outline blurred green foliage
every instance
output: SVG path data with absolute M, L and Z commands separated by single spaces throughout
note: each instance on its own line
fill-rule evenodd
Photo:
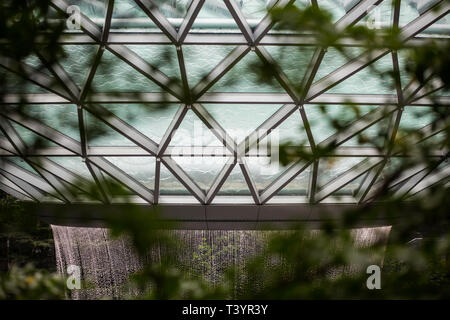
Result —
M 450 298 L 449 231 L 449 190 L 444 184 L 433 186 L 423 196 L 407 201 L 393 197 L 393 190 L 387 186 L 404 171 L 418 164 L 437 166 L 448 161 L 449 137 L 449 107 L 436 104 L 436 108 L 430 108 L 432 123 L 445 125 L 440 139 L 428 139 L 424 141 L 417 130 L 401 130 L 396 134 L 405 138 L 392 140 L 388 130 L 382 127 L 374 140 L 362 135 L 357 136 L 360 143 L 369 144 L 384 152 L 389 151 L 407 152 L 413 156 L 404 158 L 400 166 L 385 179 L 377 195 L 377 204 L 367 203 L 344 215 L 342 221 L 326 221 L 319 227 L 323 231 L 312 234 L 302 226 L 290 232 L 278 233 L 269 240 L 262 254 L 249 259 L 244 270 L 233 268 L 224 271 L 222 283 L 211 285 L 206 279 L 223 255 L 219 250 L 204 241 L 192 255 L 203 275 L 190 275 L 167 253 L 183 245 L 163 230 L 177 227 L 159 219 L 159 207 L 150 215 L 138 206 L 130 204 L 120 214 L 106 215 L 106 224 L 114 236 L 128 236 L 138 254 L 143 258 L 154 248 L 163 248 L 161 261 L 145 263 L 143 269 L 132 277 L 132 283 L 142 292 L 141 299 L 221 299 L 226 298 L 317 299 L 337 299 L 374 298 L 379 299 Z M 444 85 L 444 90 L 449 90 L 449 42 L 431 42 L 419 47 L 411 48 L 404 44 L 396 27 L 384 29 L 382 34 L 364 26 L 352 26 L 337 31 L 328 12 L 313 7 L 299 8 L 293 5 L 283 9 L 273 9 L 271 13 L 279 28 L 295 31 L 312 31 L 322 48 L 335 48 L 350 59 L 345 47 L 341 46 L 339 40 L 349 38 L 360 41 L 369 52 L 381 48 L 408 52 L 407 72 L 424 86 L 429 86 L 429 74 L 434 74 Z M 55 28 L 46 22 L 48 1 L 9 1 L 3 2 L 1 8 L 0 31 L 10 42 L 11 46 L 1 46 L 3 54 L 21 60 L 40 48 L 34 47 L 35 40 L 40 31 Z M 23 268 L 13 267 L 0 280 L 0 298 L 29 299 L 53 299 L 62 297 L 61 280 L 27 266 Z M 392 228 L 388 244 L 376 243 L 369 247 L 356 247 L 350 230 L 357 227 L 360 220 L 383 218 Z M 5 214 L 1 216 L 1 229 L 9 231 L 16 227 L 21 230 L 30 230 L 28 215 L 17 202 L 2 199 Z M 287 164 L 300 159 L 313 160 L 334 150 L 337 146 L 332 143 L 323 148 L 318 146 L 312 153 L 303 148 L 290 148 L 288 143 L 281 150 L 281 163 Z M 382 262 L 382 290 L 368 290 L 366 286 L 366 266 Z M 251 66 L 259 75 L 261 83 L 273 83 L 277 66 L 265 63 Z M 324 118 L 339 132 L 349 125 L 337 115 L 332 116 L 322 107 Z M 444 156 L 436 161 L 425 156 L 432 150 L 444 150 Z M 399 75 L 382 73 L 371 67 L 374 73 L 398 81 Z M 244 287 L 236 293 L 235 280 L 245 278 Z M 59 25 L 50 36 L 51 45 L 62 29 Z M 305 95 L 304 86 L 295 86 L 298 96 Z M 348 109 L 358 118 L 358 108 L 349 105 Z M 100 197 L 93 185 L 91 195 L 94 200 Z M 54 50 L 54 59 L 58 60 L 58 51 Z M 17 221 L 14 227 L 10 221 Z
M 45 271 L 35 269 L 30 263 L 24 267 L 13 266 L 7 274 L 0 274 L 0 299 L 34 300 L 39 299 L 46 299 L 57 300 L 65 298 L 65 281 L 58 275 L 49 273 Z

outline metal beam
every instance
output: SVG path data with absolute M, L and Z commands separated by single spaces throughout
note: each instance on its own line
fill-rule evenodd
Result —
M 368 192 L 365 198 L 367 202 L 376 200 L 383 188 L 383 187 L 387 189 L 391 189 L 404 183 L 410 178 L 426 170 L 427 168 L 425 164 L 419 164 L 402 171 L 399 176 L 394 179 L 394 180 L 389 182 L 389 185 L 387 185 L 387 182 L 383 179 L 378 180 Z
M 150 18 L 163 32 L 173 43 L 177 43 L 177 33 L 175 29 L 163 14 L 159 10 L 157 6 L 150 0 L 135 0 L 136 3 Z
M 284 172 L 268 186 L 261 192 L 261 204 L 265 204 L 268 201 L 277 193 L 296 177 L 307 168 L 312 163 L 308 161 L 299 160 L 291 165 L 288 169 Z
M 190 176 L 180 167 L 178 165 L 172 158 L 168 157 L 164 157 L 160 159 L 166 167 L 186 188 L 201 204 L 205 204 L 206 196 L 204 192 Z
M 368 158 L 345 172 L 325 185 L 316 193 L 315 200 L 316 202 L 320 202 L 330 195 L 337 191 L 341 189 L 373 168 L 379 164 L 384 160 L 382 159 L 372 158 Z
M 111 197 L 108 186 L 107 187 L 107 182 L 103 174 L 100 169 L 94 165 L 91 165 L 91 164 L 88 158 L 85 162 L 86 166 L 95 182 L 95 183 L 104 203 L 108 204 L 111 203 Z
M 274 21 L 272 21 L 271 13 L 269 11 L 269 13 L 265 15 L 255 28 L 253 33 L 254 35 L 254 44 L 258 44 L 274 25 Z M 271 9 L 276 8 L 283 8 L 293 3 L 294 3 L 295 0 L 277 0 Z
M 237 149 L 241 155 L 245 155 L 254 145 L 258 143 L 268 135 L 269 135 L 271 131 L 277 127 L 292 114 L 299 108 L 294 104 L 285 104 L 273 114 L 251 133 L 239 144 Z
M 26 170 L 19 166 L 14 163 L 4 159 L 0 159 L 0 168 L 9 173 L 22 180 L 43 191 L 44 192 L 54 196 L 55 192 L 51 185 L 47 184 L 49 183 L 39 176 L 37 176 L 27 170 Z
M 205 92 L 196 102 L 206 104 L 283 104 L 295 102 L 287 93 L 256 93 L 233 92 L 228 93 L 220 92 Z M 399 103 L 396 94 L 352 94 L 324 93 L 313 99 L 303 103 L 307 105 L 330 104 L 334 105 L 391 105 Z M 83 101 L 86 103 L 116 104 L 121 103 L 159 104 L 164 103 L 180 103 L 181 100 L 163 93 L 164 92 L 130 93 L 122 92 L 120 93 L 92 93 Z M 31 104 L 73 104 L 73 102 L 54 94 L 44 94 L 7 94 L 3 96 L 0 105 L 16 105 L 25 102 Z M 434 96 L 432 97 L 424 97 L 418 98 L 407 103 L 408 107 L 413 106 L 434 106 L 438 103 L 444 107 L 450 106 L 450 96 Z
M 38 202 L 40 202 L 44 196 L 44 195 L 41 191 L 30 184 L 25 180 L 23 180 L 17 177 L 9 172 L 5 170 L 4 171 L 2 167 L 0 169 L 0 174 L 10 181 L 15 185 L 25 192 L 29 197 Z
M 261 46 L 255 47 L 255 52 L 265 65 L 272 67 L 273 75 L 278 82 L 289 95 L 292 99 L 294 101 L 298 103 L 300 99 L 298 94 L 286 75 L 265 48 Z
M 206 196 L 205 204 L 209 205 L 214 199 L 217 194 L 220 190 L 224 183 L 235 166 L 236 162 L 234 158 L 229 158 L 229 160 L 224 165 L 212 184 Z
M 193 98 L 196 100 L 206 92 L 210 88 L 227 72 L 236 64 L 250 51 L 250 47 L 246 46 L 238 46 L 225 57 L 218 65 L 197 84 L 192 90 L 193 94 Z
M 335 23 L 335 27 L 338 32 L 340 32 L 349 27 L 354 25 L 370 12 L 374 8 L 384 0 L 362 0 L 355 6 Z
M 59 83 L 66 91 L 75 102 L 78 98 L 80 89 L 78 87 L 69 75 L 61 65 L 56 61 L 52 61 L 48 58 L 46 53 L 37 52 L 38 57 L 46 68 L 50 71 Z
M 157 152 L 158 157 L 162 156 L 165 152 L 172 138 L 179 126 L 183 120 L 188 110 L 187 106 L 183 104 L 178 109 L 166 131 L 159 144 Z
M 232 137 L 228 135 L 228 134 L 220 125 L 209 113 L 201 104 L 195 104 L 191 107 L 193 111 L 200 119 L 211 131 L 219 140 L 231 153 L 235 154 L 237 151 L 237 147 L 236 143 Z
M 255 204 L 260 205 L 258 204 L 262 204 L 260 196 L 258 190 L 254 181 L 253 178 L 252 178 L 244 157 L 239 157 L 241 158 L 238 158 L 239 165 L 240 167 L 245 180 L 250 192 Z
M 311 86 L 310 91 L 307 96 L 308 101 L 348 78 L 354 74 L 387 54 L 390 51 L 386 49 L 377 49 L 370 52 L 364 53 L 334 71 L 316 82 Z M 401 29 L 399 37 L 401 41 L 405 42 L 439 19 L 446 15 L 450 9 L 450 5 L 446 3 L 435 7 L 437 9 L 429 10 Z
M 35 84 L 47 90 L 56 94 L 63 98 L 70 100 L 70 96 L 65 89 L 60 86 L 56 81 L 44 73 L 24 63 L 15 61 L 9 57 L 0 56 L 0 66 L 2 66 L 6 69 L 12 72 L 17 74 L 23 78 L 30 81 Z
M 403 183 L 401 185 L 394 193 L 394 197 L 402 199 L 406 197 L 410 191 L 429 175 L 432 171 L 434 171 L 441 162 L 442 161 L 439 161 L 431 166 L 415 174 Z
M 378 122 L 396 110 L 398 108 L 395 106 L 384 106 L 376 109 L 370 112 L 363 116 L 359 119 L 353 122 L 343 130 L 336 133 L 319 143 L 318 146 L 323 147 L 332 145 L 334 146 L 338 146 L 344 143 L 362 131 Z
M 126 137 L 132 142 L 146 150 L 153 155 L 156 155 L 158 151 L 158 145 L 152 140 L 133 127 L 116 116 L 110 111 L 103 107 L 99 105 L 90 104 L 83 107 L 109 126 Z
M 407 197 L 410 197 L 415 195 L 439 183 L 441 183 L 449 180 L 450 174 L 450 165 L 449 167 L 448 165 L 443 168 L 433 173 L 428 175 L 418 183 L 412 188 L 410 189 L 409 194 Z
M 253 32 L 250 26 L 247 22 L 244 16 L 239 7 L 235 1 L 236 0 L 224 0 L 224 2 L 237 24 L 242 33 L 250 46 L 253 45 L 254 41 L 253 36 Z
M 28 149 L 26 145 L 8 120 L 0 114 L 0 126 L 2 130 L 19 155 L 50 185 L 56 192 L 60 196 L 62 200 L 68 202 L 72 199 L 71 194 L 68 194 L 58 179 L 37 167 L 30 159 L 24 156 Z M 47 189 L 42 190 L 46 191 L 54 196 L 54 193 Z
M 172 82 L 169 77 L 148 63 L 127 47 L 123 45 L 109 45 L 105 46 L 108 50 L 128 64 L 136 70 L 160 86 L 166 91 L 179 98 L 182 98 L 182 89 Z M 83 30 L 96 41 L 101 41 L 102 30 L 93 22 L 87 17 L 82 14 L 80 24 Z M 51 0 L 51 4 L 64 15 L 67 15 L 67 9 L 69 5 L 65 0 Z
M 187 73 L 186 69 L 184 56 L 182 46 L 176 46 L 176 48 L 178 63 L 180 70 L 181 79 L 184 91 L 184 100 L 188 102 L 186 103 L 191 103 L 192 99 L 191 98 L 190 86 L 189 85 Z
M 135 53 L 126 47 L 121 45 L 107 45 L 108 50 L 128 64 L 143 75 L 151 80 L 162 88 L 169 93 L 175 96 L 176 98 L 183 99 L 183 89 L 173 82 L 170 78 L 153 66 L 151 65 Z
M 177 43 L 180 44 L 184 42 L 187 35 L 191 28 L 193 23 L 197 16 L 205 1 L 206 0 L 193 0 L 191 2 L 185 17 L 179 29 L 177 36 Z
M 47 139 L 73 152 L 78 155 L 81 155 L 81 147 L 79 142 L 69 137 L 53 128 L 46 125 L 30 117 L 26 117 L 17 113 L 13 110 L 5 108 L 3 108 L 0 112 L 1 115 L 6 118 L 17 123 L 22 126 Z
M 16 186 L 10 181 L 4 177 L 0 175 L 0 190 L 1 190 L 15 198 L 22 200 L 22 201 L 33 200 L 33 199 L 22 190 L 18 187 Z
M 150 44 L 157 45 L 169 45 L 174 43 L 163 33 L 152 31 L 143 31 L 133 32 L 132 30 L 125 32 L 111 30 L 107 44 L 111 44 L 132 45 L 137 44 L 146 45 Z M 219 33 L 190 30 L 182 44 L 189 45 L 244 45 L 249 43 L 242 34 L 233 32 L 223 32 Z M 266 34 L 258 44 L 265 46 L 317 46 L 321 44 L 319 40 L 313 35 L 307 34 L 281 33 Z M 100 44 L 99 40 L 95 39 L 84 33 L 71 32 L 63 33 L 59 38 L 55 40 L 57 44 L 68 45 L 87 45 Z M 447 38 L 433 36 L 431 37 L 421 34 L 420 37 L 413 37 L 409 41 L 403 45 L 410 48 L 422 46 L 431 42 L 445 43 Z M 347 47 L 364 47 L 365 42 L 344 36 L 336 41 L 336 45 Z M 46 37 L 41 39 L 37 38 L 36 43 L 41 44 L 46 44 Z M 1 44 L 3 39 L 0 39 Z
M 99 157 L 90 157 L 89 160 L 91 164 L 93 164 L 116 180 L 123 185 L 138 195 L 148 203 L 153 203 L 153 194 L 151 190 L 146 187 L 141 183 L 110 162 L 103 158 Z
M 87 158 L 91 157 L 146 157 L 155 155 L 138 146 L 89 146 Z M 200 148 L 189 146 L 178 146 L 174 147 L 168 146 L 162 157 L 170 157 L 177 150 L 184 150 L 185 152 L 176 154 L 176 156 L 185 157 L 212 157 L 214 156 L 227 157 L 233 156 L 225 146 L 204 146 Z M 386 157 L 387 154 L 374 147 L 342 146 L 342 145 L 320 155 L 322 156 L 331 157 Z M 27 150 L 24 156 L 41 157 L 72 157 L 77 156 L 77 154 L 58 146 L 41 148 L 34 150 Z M 20 156 L 16 151 L 11 150 L 12 146 L 8 141 L 0 140 L 0 157 L 5 158 L 13 156 Z M 444 156 L 447 150 L 443 150 L 430 150 L 430 152 L 423 157 L 430 158 L 438 158 Z M 397 152 L 390 157 L 406 158 L 404 157 L 415 157 L 414 153 Z M 311 153 L 311 146 L 298 145 L 288 147 L 294 149 L 300 149 L 304 152 Z M 271 156 L 269 149 L 267 153 L 259 154 L 251 152 L 247 152 L 246 157 L 261 157 Z
M 155 161 L 155 171 L 154 190 L 154 204 L 158 204 L 159 202 L 160 184 L 160 176 L 161 160 L 160 158 L 156 158 Z

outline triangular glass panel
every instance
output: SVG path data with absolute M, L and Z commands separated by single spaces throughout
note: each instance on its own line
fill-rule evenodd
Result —
M 48 159 L 58 164 L 68 170 L 73 172 L 74 173 L 91 182 L 92 183 L 94 183 L 94 180 L 87 167 L 80 157 L 48 157 Z
M 393 9 L 392 11 L 393 5 L 392 0 L 384 0 L 369 11 L 367 15 L 361 19 L 357 24 L 358 25 L 364 26 L 371 29 L 379 29 L 391 26 L 393 21 L 392 17 Z M 349 0 L 346 2 L 352 2 L 355 4 L 360 0 Z
M 159 29 L 156 25 L 134 0 L 116 0 L 115 2 L 111 28 L 116 29 L 153 29 L 152 31 L 156 29 L 159 31 Z M 190 0 L 179 0 L 175 1 L 154 1 L 152 2 L 163 16 L 165 16 L 174 27 L 179 27 L 183 18 L 185 17 L 187 10 L 189 6 Z
M 185 116 L 180 125 L 171 138 L 169 145 L 169 147 L 173 147 L 173 155 L 183 155 L 186 153 L 190 154 L 193 150 L 192 147 L 215 146 L 223 146 L 223 144 L 201 120 L 197 116 L 192 110 L 188 110 L 185 115 Z
M 154 104 L 105 104 L 104 107 L 113 113 L 118 117 L 157 143 L 159 143 L 161 139 L 171 122 L 180 105 L 176 104 L 164 104 L 160 105 Z
M 227 162 L 228 158 L 224 157 L 171 157 L 191 178 L 202 189 L 206 192 L 209 190 L 216 177 L 217 177 L 220 171 Z
M 270 157 L 258 156 L 259 157 L 254 156 L 250 157 L 245 158 L 246 163 L 257 189 L 260 191 L 265 189 L 268 185 L 283 173 L 287 168 L 286 166 L 282 166 L 279 161 L 274 160 Z
M 278 195 L 289 196 L 307 196 L 308 192 L 310 175 L 312 168 L 312 166 L 309 166 L 299 174 L 290 182 L 282 189 L 276 194 Z
M 25 161 L 22 158 L 18 157 L 7 157 L 6 159 L 10 161 L 28 171 L 38 176 L 39 174 Z
M 240 167 L 237 162 L 232 170 L 219 191 L 217 195 L 251 195 L 250 191 L 243 175 Z
M 46 68 L 40 59 L 34 54 L 29 54 L 23 61 L 24 63 L 29 66 L 36 69 L 45 74 L 51 77 L 53 77 L 53 76 L 50 71 Z
M 313 82 L 316 82 L 324 77 L 328 75 L 339 67 L 343 65 L 362 54 L 364 50 L 363 48 L 353 47 L 343 47 L 338 49 L 333 47 L 329 47 L 323 57 Z
M 375 147 L 382 148 L 386 142 L 387 134 L 391 119 L 391 116 L 387 116 L 374 124 L 370 126 L 352 138 L 342 144 L 343 147 L 350 146 L 354 146 Z
M 159 10 L 166 18 L 171 19 L 182 19 L 185 17 L 188 10 L 193 1 L 190 0 L 178 0 L 174 1 L 153 1 L 153 3 L 157 6 Z
M 175 46 L 171 45 L 147 45 L 127 45 L 127 47 L 151 65 L 164 74 L 175 81 L 180 79 L 180 72 L 177 58 L 177 54 Z
M 10 122 L 17 133 L 22 139 L 26 145 L 30 148 L 54 147 L 58 145 L 49 140 L 42 137 L 30 130 L 12 121 Z
M 447 107 L 443 107 L 435 108 L 437 107 L 417 106 L 405 106 L 401 116 L 401 120 L 399 126 L 400 129 L 409 130 L 417 130 L 439 119 L 444 115 L 448 115 Z
M 196 18 L 190 30 L 215 30 L 215 31 L 219 30 L 223 31 L 240 32 L 240 30 L 233 17 L 229 11 L 227 7 L 223 1 L 205 1 Z
M 359 157 L 331 157 L 327 158 L 321 158 L 319 162 L 317 184 L 319 190 L 325 186 L 330 182 L 337 178 L 347 171 L 351 169 L 365 160 L 367 158 Z M 352 182 L 341 188 L 339 194 L 352 195 L 357 191 L 362 181 L 363 177 L 360 177 L 360 180 L 356 179 Z
M 160 194 L 163 195 L 192 195 L 184 186 L 172 173 L 172 172 L 167 169 L 163 163 L 161 163 L 160 170 Z
M 155 168 L 155 157 L 104 157 L 111 163 L 129 175 L 149 189 L 154 190 Z
M 284 90 L 275 78 L 271 78 L 270 84 L 263 80 L 266 76 L 261 72 L 257 71 L 265 68 L 264 64 L 255 52 L 249 52 L 235 65 L 216 83 L 208 90 L 211 92 L 284 92 Z
M 216 104 L 205 104 L 204 107 L 237 143 L 242 142 L 244 138 L 257 129 L 263 122 L 271 117 L 281 106 L 276 104 L 265 104 L 261 105 L 257 104 L 230 104 L 226 105 Z M 247 117 L 242 115 L 251 115 L 251 117 Z
M 77 113 L 77 107 L 71 104 L 45 105 L 25 105 L 20 108 L 20 112 L 22 112 L 26 115 L 33 118 L 54 129 L 80 142 Z
M 162 91 L 161 87 L 156 84 L 140 73 L 128 64 L 114 55 L 110 52 L 105 50 L 92 82 L 92 90 L 96 92 L 156 92 Z
M 21 77 L 16 74 L 2 68 L 0 68 L 0 80 L 2 81 L 1 85 L 2 85 L 1 91 L 13 94 L 28 93 L 49 93 L 49 91 L 42 87 L 37 85 L 30 81 L 25 79 L 26 78 Z M 56 78 L 55 81 L 56 84 Z
M 397 53 L 399 68 L 400 77 L 402 88 L 404 88 L 410 83 L 411 79 L 412 79 L 411 74 L 406 71 L 406 66 L 409 59 L 408 57 L 410 53 L 409 50 L 399 50 Z
M 303 121 L 299 111 L 295 110 L 288 118 L 286 118 L 283 122 L 270 132 L 270 134 L 262 139 L 258 144 L 258 148 L 265 150 L 270 146 L 270 148 L 274 148 L 280 146 L 280 145 L 297 146 L 309 145 L 309 141 L 305 130 Z
M 304 107 L 316 144 L 319 143 L 337 132 L 337 127 L 333 126 L 333 121 L 337 120 L 339 126 L 345 126 L 349 125 L 354 121 L 360 118 L 371 111 L 377 109 L 379 106 L 363 106 L 341 105 L 329 105 L 325 106 L 311 105 L 305 105 Z
M 111 24 L 111 29 L 152 29 L 152 31 L 160 31 L 159 29 L 149 17 L 139 6 L 134 0 L 115 0 L 114 7 Z
M 419 4 L 419 1 L 413 0 L 403 0 L 401 1 L 400 2 L 400 7 L 399 26 L 403 26 L 409 23 L 413 20 L 417 18 L 420 14 L 419 10 L 421 10 L 423 6 L 421 3 L 425 2 L 421 0 Z
M 183 53 L 189 86 L 194 87 L 198 82 L 215 68 L 233 49 L 233 46 L 205 45 L 183 45 Z
M 448 14 L 442 18 L 431 25 L 425 29 L 416 36 L 420 37 L 422 36 L 427 37 L 440 37 L 447 38 L 448 40 L 449 35 L 450 15 Z
M 81 88 L 83 85 L 93 63 L 97 52 L 98 46 L 96 45 L 66 45 L 62 47 L 64 56 L 59 62 L 64 69 L 75 83 Z
M 380 181 L 389 179 L 391 176 L 396 175 L 398 170 L 405 164 L 405 159 L 407 158 L 400 158 L 392 157 L 387 160 L 387 161 L 379 175 L 376 180 L 376 184 Z
M 440 119 L 448 118 L 449 114 L 448 108 L 444 106 L 440 107 L 414 106 L 406 106 L 403 111 L 401 119 L 399 126 L 399 130 L 397 134 L 397 140 L 402 139 L 406 137 L 411 134 L 413 135 L 421 129 L 426 126 L 436 122 L 440 121 Z M 439 143 L 442 139 L 437 135 L 423 141 L 424 144 L 435 143 Z M 417 136 L 418 138 L 421 136 Z
M 313 55 L 316 49 L 315 47 L 302 46 L 298 47 L 276 46 L 265 46 L 265 47 L 277 64 L 286 75 L 294 87 L 299 91 L 306 71 Z
M 89 113 L 90 112 L 85 112 L 85 120 L 87 139 L 89 146 L 137 146 L 133 142 L 126 137 L 109 126 L 95 116 Z
M 356 196 L 367 174 L 365 173 L 352 181 L 340 189 L 330 194 L 330 196 L 334 196 L 338 197 L 341 196 Z
M 253 0 L 251 1 L 239 1 L 237 2 L 240 7 L 240 9 L 244 16 L 247 22 L 252 28 L 256 26 L 268 12 L 267 6 L 269 2 L 265 0 Z
M 102 176 L 103 174 L 105 192 L 110 195 L 114 197 L 119 197 L 123 196 L 132 198 L 132 197 L 136 196 L 136 193 L 117 180 L 114 176 L 112 176 L 108 173 L 100 169 Z
M 392 94 L 396 93 L 395 85 L 392 77 L 393 69 L 391 56 L 388 54 L 341 82 L 327 91 L 327 93 L 346 93 L 363 92 L 366 94 Z

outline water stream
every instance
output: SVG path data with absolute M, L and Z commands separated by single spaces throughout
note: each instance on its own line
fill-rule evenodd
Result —
M 71 290 L 70 299 L 96 299 L 104 297 L 119 298 L 136 296 L 138 292 L 133 288 L 126 286 L 127 280 L 129 275 L 141 269 L 144 263 L 133 250 L 129 240 L 124 237 L 117 239 L 109 237 L 108 229 L 98 228 L 73 227 L 52 225 L 56 251 L 57 269 L 61 275 L 67 276 L 67 267 L 72 264 L 80 267 L 83 284 L 83 290 Z M 177 261 L 178 265 L 189 274 L 201 274 L 213 285 L 221 282 L 222 272 L 228 267 L 234 265 L 239 270 L 243 270 L 245 259 L 262 251 L 264 244 L 264 240 L 274 232 L 287 232 L 283 231 L 218 230 L 172 230 L 167 232 L 182 241 L 183 245 L 180 249 L 166 253 Z M 391 227 L 353 229 L 351 233 L 356 247 L 369 247 L 379 241 L 386 244 Z M 148 253 L 147 261 L 159 262 L 163 248 L 159 247 Z M 312 235 L 318 231 L 311 231 Z

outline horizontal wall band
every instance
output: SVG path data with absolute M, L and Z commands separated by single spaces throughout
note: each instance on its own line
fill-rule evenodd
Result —
M 280 104 L 292 103 L 293 101 L 287 93 L 232 93 L 210 92 L 202 95 L 197 101 L 198 103 L 211 104 Z M 389 105 L 398 104 L 397 96 L 393 94 L 329 94 L 325 93 L 313 99 L 304 102 L 305 105 L 315 105 L 319 104 L 332 105 L 336 104 L 341 105 Z M 89 96 L 87 100 L 88 103 L 117 104 L 139 103 L 146 104 L 176 103 L 181 103 L 182 101 L 170 95 L 159 92 L 152 92 L 150 93 L 94 93 Z M 73 102 L 55 94 L 49 93 L 41 94 L 7 94 L 2 97 L 0 104 L 7 104 L 14 105 L 26 103 L 29 104 L 73 104 Z M 430 96 L 420 98 L 409 103 L 408 106 L 434 106 L 438 104 L 446 107 L 450 107 L 450 96 Z

